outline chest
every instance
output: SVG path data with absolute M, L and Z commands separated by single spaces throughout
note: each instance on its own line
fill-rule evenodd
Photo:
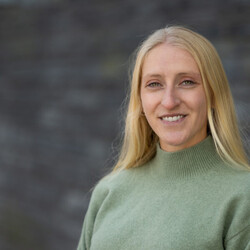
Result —
M 122 250 L 133 249 L 142 250 L 152 249 L 163 250 L 167 249 L 171 250 L 186 249 L 223 249 L 223 216 L 221 216 L 221 210 L 212 202 L 202 195 L 203 194 L 192 189 L 192 194 L 188 193 L 184 190 L 177 192 L 170 192 L 162 190 L 157 190 L 154 192 L 144 192 L 141 190 L 121 196 L 114 194 L 109 196 L 101 208 L 97 215 L 95 223 L 91 246 L 91 250 L 95 250 L 118 249 Z

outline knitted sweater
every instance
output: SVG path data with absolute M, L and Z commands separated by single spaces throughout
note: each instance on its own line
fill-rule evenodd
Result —
M 175 152 L 165 152 L 158 146 L 156 155 L 152 160 L 140 167 L 121 171 L 108 176 L 100 181 L 94 189 L 84 223 L 81 237 L 78 246 L 78 250 L 188 250 L 219 250 L 223 249 L 232 250 L 250 250 L 250 172 L 233 169 L 222 161 L 216 152 L 212 137 L 208 136 L 205 140 L 190 148 Z

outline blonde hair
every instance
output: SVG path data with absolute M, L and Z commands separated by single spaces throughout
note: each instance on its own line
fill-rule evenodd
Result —
M 224 71 L 221 61 L 215 49 L 207 39 L 195 32 L 180 26 L 171 26 L 156 31 L 145 40 L 138 49 L 134 66 L 131 82 L 130 96 L 129 101 L 125 125 L 125 129 L 122 147 L 117 163 L 114 168 L 113 172 L 119 169 L 127 169 L 140 166 L 154 157 L 156 150 L 156 145 L 159 139 L 149 125 L 146 119 L 142 114 L 142 108 L 140 96 L 141 71 L 144 60 L 147 53 L 159 44 L 166 43 L 186 50 L 192 55 L 198 66 L 203 82 L 207 103 L 208 125 L 218 153 L 223 160 L 237 166 L 242 166 L 246 169 L 250 169 L 240 136 L 232 97 L 227 78 Z

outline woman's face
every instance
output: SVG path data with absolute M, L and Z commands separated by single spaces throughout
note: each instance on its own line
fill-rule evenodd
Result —
M 192 56 L 185 50 L 165 43 L 157 46 L 146 55 L 142 68 L 141 92 L 141 98 L 142 106 L 146 119 L 153 130 L 158 136 L 160 141 L 160 145 L 163 150 L 171 152 L 190 147 L 202 141 L 207 135 L 207 107 L 205 94 L 198 66 Z

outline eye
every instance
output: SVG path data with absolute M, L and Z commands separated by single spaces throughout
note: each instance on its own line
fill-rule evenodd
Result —
M 181 84 L 181 85 L 186 86 L 191 86 L 195 84 L 195 82 L 191 80 L 184 80 Z
M 153 88 L 157 87 L 160 87 L 162 85 L 158 82 L 152 82 L 148 84 L 147 87 Z

